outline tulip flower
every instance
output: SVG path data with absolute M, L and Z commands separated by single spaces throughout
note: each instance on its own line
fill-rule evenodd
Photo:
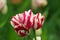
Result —
M 26 11 L 20 14 L 18 14 L 15 16 L 13 16 L 11 21 L 10 21 L 13 27 L 18 34 L 23 37 L 23 36 L 28 35 L 30 29 L 33 25 L 33 13 L 30 9 L 29 11 Z
M 34 15 L 33 25 L 33 29 L 37 30 L 38 28 L 39 30 L 40 26 L 41 28 L 44 22 L 44 16 L 41 15 L 41 13 L 36 13 L 38 14 Z
M 36 15 L 33 15 L 33 13 L 30 9 L 29 11 L 26 11 L 22 13 L 18 14 L 17 15 L 12 17 L 11 21 L 10 21 L 14 29 L 17 33 L 19 35 L 22 37 L 28 35 L 30 31 L 31 27 L 32 28 L 35 30 L 39 29 L 41 26 L 42 28 L 42 26 L 44 22 L 44 16 L 41 15 L 41 13 L 37 13 Z

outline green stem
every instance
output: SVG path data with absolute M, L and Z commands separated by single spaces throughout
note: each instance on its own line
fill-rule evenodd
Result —
M 36 40 L 36 35 L 35 30 L 33 30 L 34 32 L 34 36 L 35 40 Z

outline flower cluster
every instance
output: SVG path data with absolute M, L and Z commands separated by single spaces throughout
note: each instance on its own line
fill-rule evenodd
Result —
M 41 16 L 41 13 L 37 13 L 36 15 L 33 15 L 33 13 L 30 9 L 29 11 L 26 11 L 22 13 L 18 14 L 17 15 L 12 17 L 11 21 L 10 21 L 14 29 L 18 34 L 19 35 L 22 37 L 28 35 L 30 31 L 31 28 L 35 30 L 39 29 L 43 24 L 44 22 L 44 16 Z

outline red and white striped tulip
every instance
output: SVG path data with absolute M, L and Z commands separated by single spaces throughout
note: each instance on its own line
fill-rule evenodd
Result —
M 30 9 L 29 11 L 25 11 L 24 13 L 18 14 L 15 16 L 14 15 L 11 21 L 10 21 L 15 30 L 19 35 L 23 37 L 24 36 L 28 35 L 30 29 L 33 25 L 33 13 Z
M 41 15 L 41 13 L 36 13 L 38 14 L 34 15 L 33 25 L 33 29 L 37 30 L 38 28 L 39 30 L 40 26 L 41 28 L 44 22 L 44 16 Z
M 18 15 L 12 17 L 11 21 L 10 21 L 14 29 L 18 34 L 19 35 L 22 37 L 28 35 L 31 27 L 32 28 L 35 30 L 39 29 L 41 26 L 42 28 L 42 26 L 44 22 L 44 16 L 41 15 L 41 13 L 37 13 L 36 15 L 33 15 L 33 13 L 30 9 L 29 11 L 26 11 L 20 14 L 16 14 Z

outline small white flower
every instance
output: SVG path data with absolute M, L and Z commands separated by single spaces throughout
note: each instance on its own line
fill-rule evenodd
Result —
M 47 4 L 47 0 L 32 0 L 32 8 L 35 9 L 39 7 L 41 8 L 46 6 Z
M 7 9 L 7 7 L 6 0 L 0 0 L 0 11 L 4 14 L 8 13 L 7 12 L 8 7 Z
M 0 11 L 6 4 L 6 0 L 0 0 Z

